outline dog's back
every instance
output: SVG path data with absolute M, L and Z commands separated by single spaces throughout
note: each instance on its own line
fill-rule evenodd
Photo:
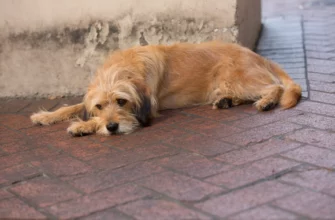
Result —
M 159 101 L 159 109 L 178 108 L 193 105 L 197 105 L 210 103 L 214 103 L 223 97 L 227 97 L 238 101 L 238 105 L 242 100 L 249 101 L 256 101 L 256 107 L 260 110 L 266 110 L 271 105 L 275 106 L 279 101 L 283 108 L 289 108 L 295 106 L 301 95 L 301 88 L 277 65 L 272 62 L 265 59 L 248 49 L 235 44 L 227 44 L 219 42 L 207 42 L 209 43 L 195 44 L 182 43 L 169 46 L 147 46 L 134 49 L 140 52 L 141 56 L 145 55 L 151 57 L 151 66 L 157 71 L 147 71 L 148 74 L 154 75 L 158 74 L 157 83 L 149 83 L 149 87 L 154 84 L 157 98 Z M 161 68 L 153 67 L 153 63 L 159 64 Z M 260 102 L 259 97 L 268 97 Z M 271 98 L 267 95 L 271 93 Z

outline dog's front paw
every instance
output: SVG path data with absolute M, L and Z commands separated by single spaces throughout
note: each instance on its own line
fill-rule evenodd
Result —
M 55 121 L 52 116 L 52 113 L 50 112 L 42 111 L 44 112 L 34 113 L 34 114 L 30 116 L 30 118 L 33 124 L 44 125 L 49 125 L 55 123 Z
M 94 133 L 93 127 L 88 124 L 82 121 L 79 122 L 75 122 L 70 125 L 70 127 L 68 127 L 67 132 L 73 136 L 82 136 Z

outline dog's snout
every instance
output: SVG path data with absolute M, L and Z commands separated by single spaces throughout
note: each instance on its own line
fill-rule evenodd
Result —
M 106 126 L 107 130 L 111 132 L 115 132 L 118 128 L 119 124 L 117 123 L 112 122 L 107 125 Z

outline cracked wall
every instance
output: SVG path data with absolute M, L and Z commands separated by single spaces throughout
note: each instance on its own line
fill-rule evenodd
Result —
M 239 41 L 240 28 L 236 20 L 238 2 L 234 0 L 221 1 L 217 0 L 198 0 L 188 1 L 174 0 L 157 2 L 150 0 L 140 3 L 134 0 L 125 0 L 123 8 L 115 8 L 115 3 L 105 0 L 99 0 L 94 3 L 90 1 L 82 1 L 72 0 L 82 6 L 82 11 L 89 10 L 85 13 L 92 16 L 82 16 L 64 13 L 63 17 L 54 12 L 52 19 L 47 19 L 38 13 L 29 15 L 41 22 L 32 22 L 20 21 L 0 12 L 0 88 L 1 92 L 0 97 L 11 97 L 15 96 L 26 97 L 42 97 L 49 96 L 82 95 L 93 73 L 109 52 L 118 49 L 124 49 L 136 45 L 159 44 L 170 44 L 176 42 L 186 42 L 197 43 L 212 40 L 222 40 L 228 42 L 234 42 Z M 47 8 L 52 7 L 44 3 L 56 4 L 50 0 L 32 0 L 32 5 L 42 4 Z M 13 10 L 14 6 L 7 2 L 7 9 L 3 7 L 3 11 Z M 22 3 L 21 8 L 25 9 L 26 1 L 17 0 L 16 4 Z M 1 16 L 8 16 L 2 24 Z M 244 2 L 243 7 L 249 6 L 245 0 L 239 0 Z M 4 7 L 4 1 L 0 2 Z M 106 8 L 110 7 L 110 13 Z M 260 2 L 255 0 L 249 2 Z

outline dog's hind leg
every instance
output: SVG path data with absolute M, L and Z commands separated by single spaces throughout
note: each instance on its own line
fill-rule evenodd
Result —
M 234 96 L 232 91 L 233 91 L 230 85 L 226 83 L 222 83 L 220 86 L 220 88 L 215 89 L 211 96 L 212 101 L 213 109 L 227 109 L 232 107 L 235 106 L 243 104 L 245 102 L 241 99 L 237 98 Z
M 224 97 L 226 98 L 221 98 L 216 100 L 213 104 L 213 109 L 226 109 L 243 104 L 244 102 L 243 100 L 236 98 Z
M 34 124 L 47 125 L 53 124 L 62 121 L 68 120 L 78 115 L 83 111 L 84 111 L 85 107 L 83 103 L 82 103 L 74 105 L 60 108 L 54 112 L 42 111 L 33 114 L 30 118 L 31 120 Z
M 273 109 L 279 102 L 284 90 L 283 87 L 283 86 L 276 84 L 272 85 L 269 85 L 262 89 L 260 95 L 261 98 L 254 103 L 256 107 L 259 111 L 267 111 Z

